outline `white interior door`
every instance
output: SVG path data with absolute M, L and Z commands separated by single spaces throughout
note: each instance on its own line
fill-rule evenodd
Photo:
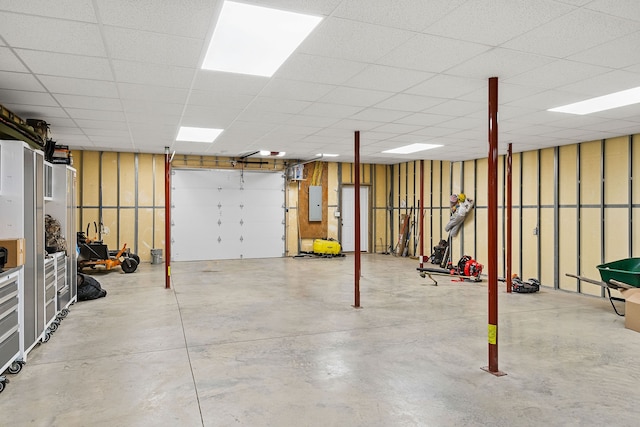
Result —
M 348 252 L 355 250 L 355 187 L 351 186 L 344 186 L 342 189 L 342 203 L 341 212 L 342 224 L 341 243 L 343 251 Z M 368 234 L 369 227 L 368 222 L 369 214 L 369 187 L 360 187 L 360 248 L 362 253 L 368 250 Z
M 284 253 L 284 181 L 282 173 L 251 172 L 236 170 L 221 170 L 201 169 L 195 170 L 175 169 L 172 179 L 172 261 L 179 261 L 281 257 Z

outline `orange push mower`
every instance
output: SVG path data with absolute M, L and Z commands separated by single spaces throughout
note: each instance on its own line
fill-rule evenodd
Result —
M 125 243 L 120 251 L 109 251 L 108 246 L 99 239 L 93 240 L 88 238 L 84 232 L 77 232 L 77 244 L 79 249 L 79 253 L 77 265 L 79 272 L 86 268 L 96 269 L 99 266 L 106 270 L 110 270 L 120 265 L 124 273 L 132 273 L 136 271 L 139 263 L 139 256 L 130 252 Z M 89 224 L 86 230 L 88 235 Z

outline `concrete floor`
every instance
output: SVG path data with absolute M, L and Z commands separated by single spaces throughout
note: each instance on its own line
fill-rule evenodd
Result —
M 545 289 L 536 294 L 506 294 L 500 287 L 499 368 L 508 375 L 498 378 L 479 369 L 487 364 L 487 283 L 457 283 L 443 277 L 435 287 L 416 273 L 417 261 L 373 254 L 363 256 L 360 310 L 353 309 L 353 256 L 341 259 L 282 259 L 176 263 L 172 267 L 173 290 L 164 290 L 164 266 L 145 263 L 131 276 L 115 271 L 96 276 L 108 293 L 107 298 L 75 304 L 50 341 L 32 350 L 28 362 L 0 396 L 0 426 L 548 426 L 637 426 L 640 412 L 635 402 L 640 381 L 640 334 L 627 330 L 606 300 Z

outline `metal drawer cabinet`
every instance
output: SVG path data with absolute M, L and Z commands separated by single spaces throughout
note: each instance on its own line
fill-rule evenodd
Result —
M 20 354 L 19 307 L 19 271 L 13 271 L 0 273 L 0 392 L 4 390 L 7 379 L 1 374 L 7 371 L 13 374 L 18 373 L 21 369 L 22 364 L 16 361 Z

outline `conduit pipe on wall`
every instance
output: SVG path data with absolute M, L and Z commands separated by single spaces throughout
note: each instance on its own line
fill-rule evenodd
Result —
M 420 268 L 423 268 L 424 264 L 424 206 L 424 160 L 420 160 L 420 194 L 419 207 L 420 211 L 419 216 L 419 247 L 420 253 L 419 257 L 420 263 Z
M 171 289 L 171 269 L 170 265 L 171 257 L 171 199 L 170 195 L 171 173 L 171 159 L 172 157 L 169 152 L 169 147 L 165 147 L 165 251 L 166 255 L 165 260 L 165 289 Z
M 355 231 L 355 242 L 354 265 L 355 269 L 354 276 L 355 281 L 354 286 L 354 308 L 360 308 L 360 293 L 359 284 L 361 272 L 361 263 L 360 232 L 361 234 L 360 225 L 360 131 L 355 131 L 354 140 L 354 182 L 355 186 L 354 193 L 355 211 L 354 215 Z

